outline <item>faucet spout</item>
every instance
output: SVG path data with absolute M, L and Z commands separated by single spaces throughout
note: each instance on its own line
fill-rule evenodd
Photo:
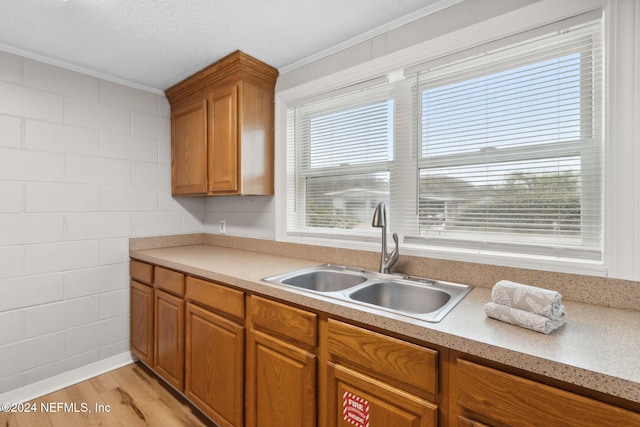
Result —
M 382 236 L 381 240 L 382 246 L 381 250 L 380 273 L 390 273 L 390 270 L 397 261 L 399 254 L 398 236 L 397 233 L 393 233 L 393 239 L 395 243 L 395 249 L 389 254 L 387 254 L 387 244 L 386 239 L 387 235 L 386 224 L 386 208 L 384 202 L 379 202 L 375 209 L 372 224 L 373 227 L 382 228 Z

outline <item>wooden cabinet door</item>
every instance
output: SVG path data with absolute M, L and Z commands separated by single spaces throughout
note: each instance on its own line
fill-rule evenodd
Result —
M 238 99 L 239 85 L 231 85 L 214 89 L 210 97 L 211 125 L 209 129 L 208 162 L 208 193 L 239 193 L 238 176 L 239 172 L 238 127 Z
M 153 288 L 133 280 L 132 279 L 130 290 L 130 346 L 131 352 L 137 356 L 141 361 L 149 366 L 153 366 L 153 354 L 154 350 L 153 343 L 153 333 L 154 309 Z
M 437 427 L 437 406 L 427 400 L 404 391 L 347 367 L 329 362 L 327 373 L 328 388 L 327 393 L 327 418 L 329 427 L 351 427 L 355 425 L 387 426 L 400 427 Z
M 184 381 L 184 300 L 156 288 L 155 293 L 155 355 L 155 363 L 154 368 L 163 378 L 179 390 L 183 391 Z
M 222 427 L 242 427 L 244 418 L 244 327 L 191 303 L 187 303 L 186 332 L 186 372 L 185 391 L 187 396 L 214 421 Z
M 575 427 L 603 427 L 640 426 L 640 414 L 584 396 L 463 359 L 457 359 L 455 368 L 456 382 L 452 402 L 456 403 L 461 416 L 493 425 L 502 425 L 527 427 L 550 426 Z
M 172 194 L 177 195 L 189 195 L 206 194 L 207 188 L 207 114 L 207 99 L 200 99 L 172 109 L 171 119 L 172 135 Z
M 311 427 L 316 426 L 316 373 L 317 359 L 315 355 L 305 350 L 258 331 L 250 330 L 247 351 L 247 427 L 280 427 L 284 426 Z

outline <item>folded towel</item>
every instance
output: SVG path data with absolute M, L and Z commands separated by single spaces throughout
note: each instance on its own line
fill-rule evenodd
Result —
M 492 298 L 494 303 L 522 310 L 546 317 L 553 320 L 558 319 L 564 316 L 565 309 L 562 303 L 562 296 L 558 292 L 535 287 L 505 280 L 502 280 L 495 284 L 492 290 Z
M 484 309 L 485 313 L 489 317 L 515 325 L 546 334 L 548 334 L 566 323 L 566 319 L 564 314 L 553 319 L 527 311 L 522 310 L 491 302 L 485 304 Z

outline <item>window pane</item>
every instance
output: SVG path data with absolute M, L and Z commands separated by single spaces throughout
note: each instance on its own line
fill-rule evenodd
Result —
M 310 167 L 311 169 L 373 163 L 392 160 L 393 128 L 392 124 L 393 100 L 386 100 L 381 102 L 309 119 Z
M 492 233 L 491 240 L 528 240 L 537 235 L 564 239 L 564 244 L 579 244 L 582 218 L 580 158 L 576 156 L 532 161 L 505 162 L 447 168 L 421 169 L 420 174 L 420 236 L 445 236 L 449 238 L 465 234 Z
M 336 228 L 349 230 L 360 229 L 370 229 L 373 210 L 379 201 L 388 201 L 389 195 L 389 173 L 385 172 L 339 176 L 306 178 L 306 210 L 305 222 L 307 227 Z
M 541 144 L 580 139 L 581 127 L 580 54 L 577 53 L 441 87 L 422 91 L 422 157 L 492 148 L 498 149 L 531 144 Z

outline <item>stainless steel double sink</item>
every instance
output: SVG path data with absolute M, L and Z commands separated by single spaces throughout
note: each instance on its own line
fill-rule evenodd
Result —
M 473 287 L 468 285 L 390 274 L 383 274 L 372 271 L 337 265 L 325 264 L 265 278 L 264 281 L 351 302 L 368 307 L 399 314 L 430 322 L 439 322 Z

